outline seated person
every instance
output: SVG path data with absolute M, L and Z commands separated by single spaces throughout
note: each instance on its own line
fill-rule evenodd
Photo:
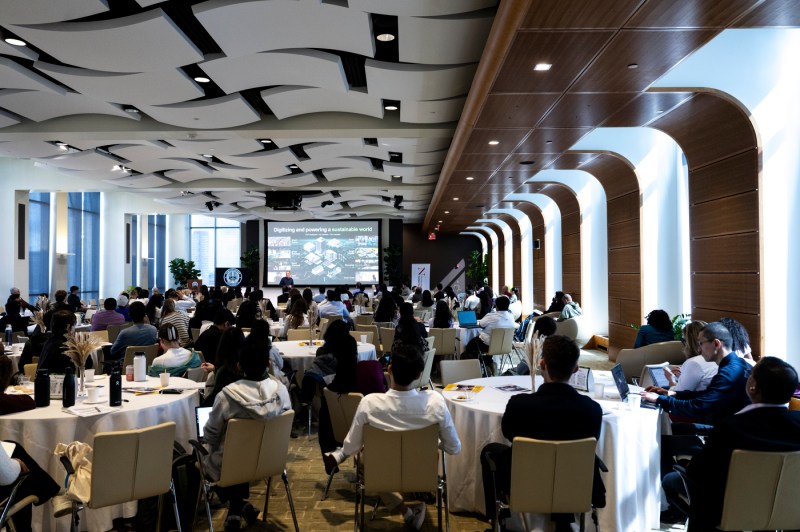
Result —
M 167 324 L 173 325 L 178 333 L 178 341 L 181 347 L 186 347 L 192 343 L 192 339 L 189 330 L 189 318 L 187 314 L 176 310 L 174 299 L 166 299 L 162 307 L 159 324 L 160 328 Z
M 514 320 L 512 313 L 508 309 L 510 304 L 508 296 L 501 296 L 496 299 L 495 304 L 496 310 L 485 315 L 478 323 L 482 329 L 479 335 L 471 340 L 467 345 L 461 358 L 477 358 L 488 352 L 491 339 L 491 332 L 496 328 L 511 328 L 516 329 L 518 325 Z M 494 363 L 491 356 L 484 356 L 484 363 L 491 376 L 494 372 Z
M 327 328 L 323 338 L 325 343 L 317 349 L 315 358 L 310 368 L 304 372 L 301 384 L 300 401 L 302 405 L 310 405 L 318 389 L 324 388 L 335 376 L 337 369 L 338 354 L 352 350 L 357 351 L 357 345 L 355 340 L 349 333 L 349 327 L 341 320 L 335 320 Z
M 563 300 L 564 306 L 559 317 L 558 317 L 557 321 L 564 321 L 582 315 L 582 311 L 578 303 L 573 301 L 571 294 L 564 294 Z
M 180 347 L 178 331 L 172 324 L 166 324 L 161 326 L 158 332 L 159 344 L 164 353 L 153 360 L 148 373 L 152 376 L 158 376 L 160 373 L 167 372 L 174 376 L 181 376 L 190 368 L 196 368 L 201 366 L 201 361 L 199 356 L 196 352 Z
M 399 343 L 417 346 L 420 350 L 424 351 L 428 350 L 428 344 L 426 340 L 428 334 L 423 323 L 422 323 L 415 318 L 413 306 L 410 302 L 403 302 L 399 308 L 399 318 L 395 330 L 394 343 Z
M 688 467 L 688 485 L 691 501 L 690 508 L 686 508 L 685 500 L 677 494 L 683 494 L 683 482 L 676 472 L 669 473 L 664 479 L 665 494 L 673 505 L 689 515 L 689 532 L 715 530 L 720 521 L 731 454 L 737 449 L 772 452 L 800 451 L 800 412 L 788 410 L 787 404 L 798 385 L 797 371 L 789 364 L 775 357 L 764 357 L 754 367 L 745 387 L 752 403 L 733 415 L 717 423 L 707 439 L 702 451 L 692 459 Z
M 564 307 L 563 296 L 564 298 L 564 292 L 560 291 L 557 291 L 551 301 L 551 304 L 546 311 L 546 313 L 551 313 L 556 312 L 560 313 Z
M 532 339 L 538 333 L 540 338 L 552 336 L 556 333 L 557 327 L 556 321 L 552 318 L 548 316 L 542 316 L 535 320 L 533 327 Z M 527 360 L 522 360 L 514 371 L 509 370 L 508 374 L 525 375 L 531 375 L 531 369 L 528 364 Z
M 451 310 L 446 300 L 439 300 L 436 305 L 436 309 L 434 315 L 429 319 L 428 326 L 431 328 L 452 328 L 454 323 Z
M 205 360 L 216 364 L 218 347 L 223 334 L 230 326 L 232 319 L 232 315 L 230 311 L 226 309 L 224 310 L 218 310 L 215 315 L 213 325 L 200 334 L 194 344 L 194 350 L 202 352 Z
M 11 359 L 5 355 L 0 355 L 0 415 L 10 414 L 34 409 L 36 407 L 34 399 L 29 395 L 25 394 L 11 395 L 6 393 L 7 389 L 11 384 L 13 373 L 13 365 Z M 33 386 L 31 382 L 31 390 Z
M 246 346 L 241 349 L 239 365 L 243 372 L 243 378 L 224 387 L 217 395 L 204 430 L 205 444 L 210 454 L 207 464 L 207 470 L 213 479 L 219 478 L 223 455 L 227 424 L 229 419 L 268 419 L 291 409 L 291 402 L 288 391 L 284 385 L 268 375 L 269 359 L 255 346 Z M 256 522 L 259 512 L 250 503 L 245 501 L 249 496 L 249 485 L 246 483 L 222 488 L 215 488 L 221 500 L 229 502 L 229 508 L 224 530 L 238 530 L 243 516 L 248 523 Z
M 543 344 L 540 366 L 544 382 L 534 394 L 516 394 L 509 399 L 501 424 L 503 436 L 511 442 L 516 436 L 545 440 L 574 440 L 592 437 L 599 439 L 602 421 L 602 409 L 599 404 L 590 398 L 579 394 L 568 382 L 570 378 L 578 369 L 579 349 L 573 340 L 565 336 L 554 335 L 546 338 Z M 498 493 L 506 497 L 510 494 L 512 448 L 502 443 L 489 443 L 481 452 L 481 462 L 487 517 L 494 518 L 495 509 L 494 488 L 488 457 L 496 464 L 494 478 Z M 604 504 L 604 492 L 598 471 L 596 471 L 593 493 L 593 503 L 601 508 Z M 574 520 L 572 515 L 553 514 L 552 520 L 556 522 L 556 530 L 571 530 L 568 524 Z
M 214 359 L 213 363 L 207 362 L 201 366 L 208 372 L 213 371 L 213 386 L 207 382 L 207 387 L 212 386 L 211 392 L 208 392 L 203 401 L 203 406 L 213 406 L 215 398 L 224 387 L 242 378 L 242 373 L 240 367 L 240 351 L 245 342 L 245 338 L 241 330 L 234 327 L 228 327 L 221 335 Z
M 29 318 L 21 314 L 25 310 L 22 306 L 21 302 L 24 303 L 19 294 L 11 294 L 8 299 L 5 306 L 5 314 L 0 321 L 0 329 L 5 330 L 7 325 L 11 325 L 12 331 L 19 332 L 27 332 L 27 327 L 29 323 Z
M 461 443 L 443 397 L 436 391 L 419 391 L 410 387 L 413 382 L 419 378 L 424 368 L 423 352 L 411 344 L 398 344 L 393 347 L 391 364 L 388 370 L 392 377 L 391 389 L 384 394 L 376 393 L 365 396 L 360 402 L 350 429 L 341 448 L 324 455 L 326 472 L 330 472 L 348 457 L 360 452 L 363 444 L 363 427 L 367 424 L 382 430 L 415 430 L 435 424 L 439 427 L 440 448 L 450 454 L 458 454 L 461 449 Z M 412 508 L 405 506 L 401 493 L 380 493 L 381 498 L 389 511 L 397 511 L 403 518 L 406 524 L 418 530 L 422 527 L 426 515 L 424 502 Z
M 329 316 L 341 316 L 345 321 L 349 322 L 351 321 L 349 312 L 340 298 L 340 294 L 334 290 L 328 290 L 327 292 L 326 301 L 318 306 L 319 319 Z
M 124 358 L 127 347 L 134 346 L 145 346 L 155 344 L 157 341 L 158 330 L 153 326 L 146 322 L 146 309 L 145 305 L 139 302 L 135 302 L 130 305 L 129 312 L 133 325 L 120 331 L 110 350 L 110 359 L 115 360 L 120 360 Z
M 98 311 L 92 316 L 91 325 L 91 331 L 106 331 L 109 324 L 120 325 L 125 323 L 125 317 L 121 314 L 116 312 L 117 302 L 115 298 L 106 298 L 103 303 L 103 310 Z
M 37 369 L 47 369 L 50 374 L 60 374 L 65 373 L 65 368 L 68 367 L 76 368 L 72 358 L 63 352 L 67 349 L 66 345 L 67 335 L 71 334 L 76 320 L 75 315 L 72 311 L 66 310 L 59 310 L 53 313 L 50 326 L 51 336 L 42 348 Z M 91 368 L 93 359 L 89 356 L 85 366 Z
M 719 369 L 714 361 L 706 361 L 700 353 L 700 347 L 697 341 L 698 332 L 705 326 L 706 322 L 698 320 L 686 323 L 683 328 L 682 335 L 683 351 L 687 359 L 679 368 L 665 369 L 664 373 L 670 384 L 670 389 L 676 391 L 702 391 L 706 389 Z
M 286 316 L 284 320 L 284 326 L 281 337 L 286 338 L 290 329 L 298 329 L 302 327 L 309 328 L 308 313 L 308 309 L 306 301 L 301 297 L 292 304 L 291 311 Z M 307 338 L 310 334 L 310 331 L 307 331 Z
M 43 318 L 44 323 L 49 327 L 54 313 L 59 310 L 66 310 L 70 312 L 73 312 L 70 306 L 66 303 L 67 293 L 65 290 L 57 290 L 54 295 L 55 299 L 55 302 L 51 302 L 48 307 Z
M 636 348 L 656 343 L 670 341 L 674 341 L 674 336 L 671 319 L 665 311 L 661 310 L 653 310 L 646 316 L 647 324 L 641 326 L 637 334 L 634 346 Z
M 479 307 L 480 303 L 480 299 L 475 293 L 473 289 L 466 289 L 466 295 L 463 306 L 464 310 L 475 310 Z
M 59 486 L 56 482 L 26 451 L 19 443 L 9 442 L 16 444 L 10 457 L 4 448 L 0 447 L 0 500 L 4 500 L 10 495 L 14 483 L 21 474 L 27 473 L 28 477 L 22 484 L 17 492 L 17 501 L 32 495 L 39 498 L 35 504 L 38 506 L 57 496 L 60 490 Z M 32 506 L 28 505 L 19 510 L 13 517 L 14 529 L 20 532 L 31 530 Z M 66 506 L 58 506 L 62 508 L 72 508 L 68 501 Z M 56 508 L 56 513 L 60 515 L 59 508 Z

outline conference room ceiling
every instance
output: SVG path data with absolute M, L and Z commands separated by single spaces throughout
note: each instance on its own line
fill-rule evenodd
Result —
M 531 0 L 499 3 L 497 15 L 423 225 L 425 231 L 439 225 L 442 232 L 460 232 L 493 208 L 511 208 L 514 204 L 503 200 L 511 193 L 547 193 L 543 184 L 525 184 L 541 169 L 583 169 L 591 172 L 592 162 L 599 154 L 569 152 L 576 142 L 596 127 L 634 127 L 669 121 L 669 115 L 691 100 L 693 88 L 648 92 L 649 85 L 725 29 L 800 26 L 800 3 L 790 0 Z M 536 64 L 553 65 L 548 71 L 533 70 Z
M 144 0 L 0 0 L 0 157 L 25 159 L 64 175 L 64 189 L 119 189 L 142 194 L 189 212 L 219 214 L 242 220 L 261 218 L 282 220 L 399 217 L 406 222 L 423 221 L 496 13 L 497 0 L 331 0 L 211 1 L 200 2 Z M 303 191 L 302 212 L 266 208 L 273 192 Z M 21 175 L 20 187 L 36 188 Z M 9 45 L 9 39 L 21 39 L 26 46 Z M 396 37 L 388 42 L 378 37 L 386 33 Z

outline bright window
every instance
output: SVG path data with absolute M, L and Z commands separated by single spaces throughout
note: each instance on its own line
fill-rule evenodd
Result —
M 29 293 L 35 302 L 34 295 L 50 293 L 50 284 L 49 253 L 51 193 L 30 193 L 29 198 Z
M 148 215 L 147 219 L 148 223 L 148 286 L 151 291 L 153 287 L 158 287 L 163 293 L 166 289 L 166 215 Z
M 73 285 L 80 286 L 80 298 L 87 301 L 99 298 L 100 230 L 100 193 L 68 193 L 68 246 L 67 289 Z
M 195 262 L 195 267 L 201 270 L 201 277 L 205 285 L 215 285 L 215 267 L 240 267 L 241 245 L 240 222 L 200 215 L 191 215 L 191 260 Z

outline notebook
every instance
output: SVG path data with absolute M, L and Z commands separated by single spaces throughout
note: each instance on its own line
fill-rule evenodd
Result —
M 635 390 L 631 390 L 625 378 L 624 372 L 621 364 L 617 363 L 612 369 L 611 372 L 613 379 L 620 396 L 620 400 L 623 402 L 627 402 L 628 395 L 631 393 L 638 393 L 644 389 L 637 386 Z M 640 404 L 641 408 L 657 408 L 657 404 L 642 400 Z
M 463 311 L 457 311 L 459 326 L 461 328 L 467 329 L 470 328 L 477 328 L 481 326 L 477 322 L 476 314 L 474 310 L 465 310 Z
M 196 421 L 196 428 L 198 440 L 202 442 L 204 440 L 203 436 L 204 436 L 203 432 L 205 425 L 209 418 L 212 408 L 213 407 L 203 407 L 199 406 L 195 407 Z

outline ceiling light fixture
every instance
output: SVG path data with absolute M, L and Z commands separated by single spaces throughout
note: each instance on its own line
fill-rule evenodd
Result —
M 459 201 L 459 197 L 453 197 L 453 201 Z
M 450 214 L 450 211 L 444 211 L 444 214 Z
M 636 63 L 630 63 L 632 64 L 628 64 L 627 67 L 629 69 L 636 69 L 640 66 Z
M 273 144 L 273 141 L 269 139 L 260 139 L 259 142 L 261 142 L 263 144 Z
M 8 44 L 13 46 L 22 47 L 27 46 L 26 42 L 20 39 L 14 38 L 8 37 L 10 38 L 5 38 L 4 41 Z
M 390 42 L 394 40 L 395 39 L 395 35 L 388 33 L 382 33 L 384 34 L 380 34 L 376 37 L 378 41 L 384 42 Z
M 398 106 L 394 105 L 387 105 L 383 108 L 386 110 L 390 111 L 394 111 L 398 109 Z
M 111 171 L 117 171 L 121 169 L 122 168 L 118 165 L 114 165 L 111 169 Z
M 544 63 L 537 63 L 533 68 L 534 71 L 548 71 L 552 68 L 552 64 Z
M 497 140 L 491 140 L 487 143 L 490 145 L 498 145 L 499 143 L 499 141 Z
M 468 181 L 471 181 L 475 179 L 473 178 L 475 177 L 470 176 L 466 177 L 467 182 Z
M 211 80 L 209 78 L 201 76 L 198 76 L 193 78 L 194 80 L 195 81 L 199 83 L 209 83 Z
M 392 178 L 400 178 L 403 176 L 397 175 L 391 175 Z
M 552 144 L 553 141 L 552 140 L 548 140 L 547 139 L 546 144 Z

